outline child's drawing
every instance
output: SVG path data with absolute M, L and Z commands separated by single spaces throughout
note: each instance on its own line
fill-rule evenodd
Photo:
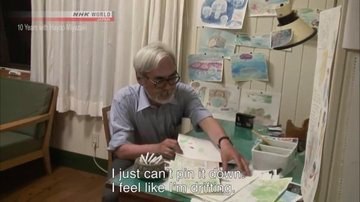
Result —
M 280 104 L 280 93 L 268 92 L 264 92 L 252 90 L 245 90 L 243 89 L 241 94 L 240 101 L 240 107 L 239 111 L 243 113 L 250 114 L 255 116 L 254 122 L 258 124 L 267 125 L 276 125 L 278 121 L 279 110 Z
M 271 48 L 275 48 L 279 47 L 284 46 L 290 43 L 293 37 L 293 31 L 292 33 L 291 29 L 287 29 L 283 30 L 277 31 L 271 33 Z
M 205 105 L 205 94 L 207 90 L 207 87 L 202 84 L 202 83 L 198 81 L 194 81 L 190 83 L 190 84 L 197 94 L 203 105 Z
M 241 29 L 243 25 L 243 21 L 245 16 L 246 8 L 248 0 L 204 0 L 201 9 L 201 19 L 205 26 L 220 28 L 227 29 Z
M 231 60 L 232 76 L 235 81 L 244 81 L 255 80 L 268 81 L 268 70 L 267 63 L 265 57 L 265 55 L 261 53 L 242 53 L 244 54 L 236 55 L 232 55 Z
M 276 16 L 275 8 L 280 7 L 281 4 L 285 4 L 289 3 L 289 0 L 250 0 L 249 3 L 250 16 L 252 17 L 259 16 Z
M 189 55 L 188 58 L 189 77 L 191 80 L 210 81 L 222 82 L 223 68 L 223 58 L 219 56 L 204 55 L 198 54 L 196 55 Z
M 318 27 L 319 23 L 319 14 L 321 10 L 317 9 L 305 8 L 300 8 L 302 9 L 297 9 L 297 15 L 305 22 L 310 26 L 316 28 Z
M 270 47 L 270 34 L 256 35 L 250 36 L 247 34 L 240 34 L 236 36 L 235 43 L 236 45 L 245 46 L 258 48 L 262 48 L 269 49 Z
M 198 52 L 200 53 L 213 54 L 221 56 L 229 56 L 233 54 L 235 49 L 235 45 L 234 41 L 236 36 L 232 33 L 227 31 L 220 30 L 209 28 L 199 28 L 198 31 L 199 35 L 198 42 Z

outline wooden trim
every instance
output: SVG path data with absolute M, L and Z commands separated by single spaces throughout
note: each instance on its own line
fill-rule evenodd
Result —
M 0 171 L 2 171 L 16 166 L 21 164 L 26 163 L 33 160 L 43 157 L 43 154 L 41 150 L 39 150 L 32 152 L 18 157 L 16 158 L 7 160 L 0 163 Z
M 63 150 L 55 148 L 50 147 L 50 156 L 51 154 L 53 164 L 63 166 L 70 167 L 76 169 L 101 175 L 106 176 L 106 174 L 96 167 L 95 163 L 93 161 L 93 157 L 91 156 L 81 154 Z M 107 165 L 107 161 L 108 162 L 106 159 L 96 158 L 96 160 L 100 166 L 104 167 L 104 169 Z
M 109 123 L 108 112 L 110 111 L 111 107 L 111 105 L 109 106 L 105 106 L 107 107 L 102 108 L 102 114 L 104 130 L 105 131 L 106 145 L 109 146 L 110 138 L 111 140 L 110 133 Z M 108 171 L 109 173 L 112 167 L 113 155 L 112 151 L 108 151 Z
M 48 112 L 47 114 L 39 115 L 22 119 L 21 120 L 17 120 L 12 122 L 6 123 L 0 125 L 0 132 L 2 132 L 17 128 L 18 128 L 29 125 L 45 121 L 49 119 L 50 118 L 50 114 Z

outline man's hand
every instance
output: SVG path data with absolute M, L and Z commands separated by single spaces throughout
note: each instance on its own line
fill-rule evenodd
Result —
M 239 154 L 228 140 L 225 140 L 221 141 L 221 154 L 223 170 L 226 171 L 228 170 L 228 163 L 230 160 L 234 160 L 237 165 L 240 169 L 245 175 L 250 176 L 251 174 L 248 164 L 248 162 L 243 158 L 241 154 Z
M 176 153 L 182 153 L 182 151 L 177 141 L 178 140 L 170 139 L 169 138 L 164 140 L 156 146 L 158 146 L 158 153 L 162 155 L 164 157 L 168 159 L 174 159 Z

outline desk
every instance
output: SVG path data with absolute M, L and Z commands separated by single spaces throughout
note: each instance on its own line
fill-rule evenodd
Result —
M 118 175 L 111 179 L 107 182 L 107 186 L 111 188 L 113 183 L 115 187 L 115 191 L 119 191 L 119 186 L 120 184 L 129 186 L 133 185 L 139 187 L 140 192 L 133 192 L 126 193 L 120 192 L 121 196 L 132 201 L 136 201 L 133 199 L 137 199 L 137 201 L 190 201 L 190 198 L 182 194 L 178 194 L 166 191 L 162 192 L 145 192 L 145 187 L 151 184 L 155 186 L 159 186 L 163 181 L 152 181 L 152 182 L 140 180 L 141 179 L 125 178 L 120 180 L 120 178 Z M 224 129 L 226 133 L 231 139 L 235 147 L 247 160 L 251 161 L 251 150 L 257 137 L 252 134 L 251 130 L 235 126 L 234 122 L 226 121 L 219 120 L 219 122 Z M 293 177 L 293 182 L 300 183 L 302 171 L 304 163 L 304 155 L 297 155 L 296 164 L 295 168 L 285 177 Z M 188 134 L 198 137 L 203 138 L 207 138 L 206 133 L 192 131 Z M 255 126 L 255 129 L 261 133 L 265 133 L 265 128 L 260 126 Z

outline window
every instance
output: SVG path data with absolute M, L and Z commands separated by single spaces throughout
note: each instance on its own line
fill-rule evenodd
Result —
M 0 66 L 3 67 L 19 69 L 24 70 L 30 70 L 31 31 L 25 27 L 31 27 L 31 1 L 27 0 L 15 0 L 11 1 L 0 1 Z

